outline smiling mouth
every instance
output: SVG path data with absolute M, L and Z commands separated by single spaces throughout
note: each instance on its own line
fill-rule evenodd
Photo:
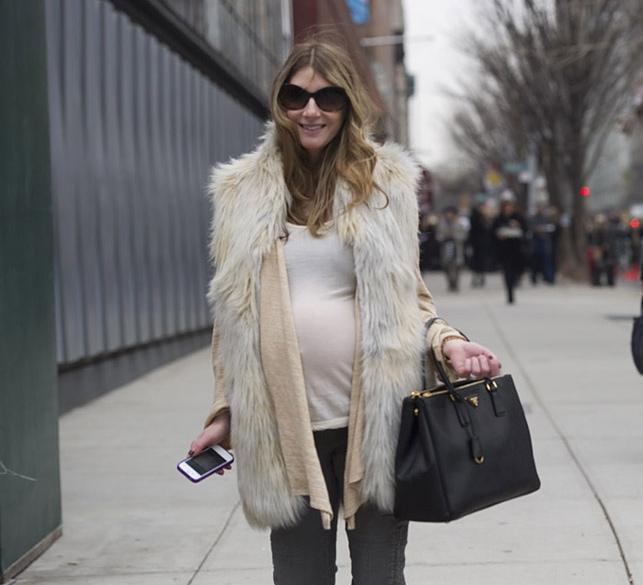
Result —
M 326 126 L 323 124 L 299 124 L 300 127 L 307 131 L 313 131 L 320 130 Z

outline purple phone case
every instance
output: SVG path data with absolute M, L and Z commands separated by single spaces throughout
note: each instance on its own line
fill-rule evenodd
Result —
M 183 475 L 187 478 L 194 483 L 197 483 L 208 477 L 217 471 L 221 469 L 226 467 L 227 465 L 231 465 L 234 461 L 234 456 L 230 452 L 226 450 L 227 454 L 228 452 L 232 458 L 229 462 L 225 462 L 218 466 L 210 470 L 199 478 L 195 479 L 189 475 L 184 471 L 180 468 L 180 464 L 194 457 L 188 457 L 180 461 L 177 465 L 177 470 Z

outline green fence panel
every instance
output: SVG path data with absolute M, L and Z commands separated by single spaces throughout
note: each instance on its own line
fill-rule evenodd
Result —
M 4 582 L 36 556 L 60 533 L 61 517 L 58 441 L 58 413 L 54 310 L 52 209 L 47 94 L 47 70 L 44 7 L 42 0 L 0 0 L 0 449 L 0 582 Z

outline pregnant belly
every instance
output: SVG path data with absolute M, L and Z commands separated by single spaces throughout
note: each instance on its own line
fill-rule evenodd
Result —
M 350 387 L 354 355 L 355 335 L 354 300 L 350 299 L 294 303 L 293 308 L 295 323 L 304 372 L 307 384 L 316 384 L 321 376 L 326 383 Z

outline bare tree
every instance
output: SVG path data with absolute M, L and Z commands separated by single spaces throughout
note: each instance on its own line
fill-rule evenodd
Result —
M 618 114 L 623 108 L 636 73 L 641 65 L 640 55 L 643 51 L 641 28 L 643 8 L 641 0 L 553 0 L 546 4 L 532 0 L 494 0 L 489 22 L 491 34 L 472 33 L 469 50 L 479 67 L 481 76 L 485 81 L 485 99 L 471 98 L 465 110 L 455 117 L 454 137 L 459 144 L 471 139 L 470 153 L 486 151 L 486 156 L 497 156 L 505 150 L 520 152 L 529 141 L 537 146 L 551 199 L 570 219 L 570 228 L 563 231 L 561 239 L 562 260 L 568 273 L 579 273 L 584 261 L 585 200 L 578 193 L 597 161 L 607 134 L 614 126 Z M 484 130 L 484 141 L 473 139 L 480 130 Z M 477 96 L 481 88 L 477 85 L 470 93 Z
M 517 160 L 524 156 L 527 148 L 527 134 L 520 118 L 494 95 L 496 88 L 478 88 L 478 91 L 464 96 L 460 96 L 461 106 L 454 112 L 451 128 L 451 134 L 456 145 L 466 154 L 474 160 L 498 163 L 509 160 Z

